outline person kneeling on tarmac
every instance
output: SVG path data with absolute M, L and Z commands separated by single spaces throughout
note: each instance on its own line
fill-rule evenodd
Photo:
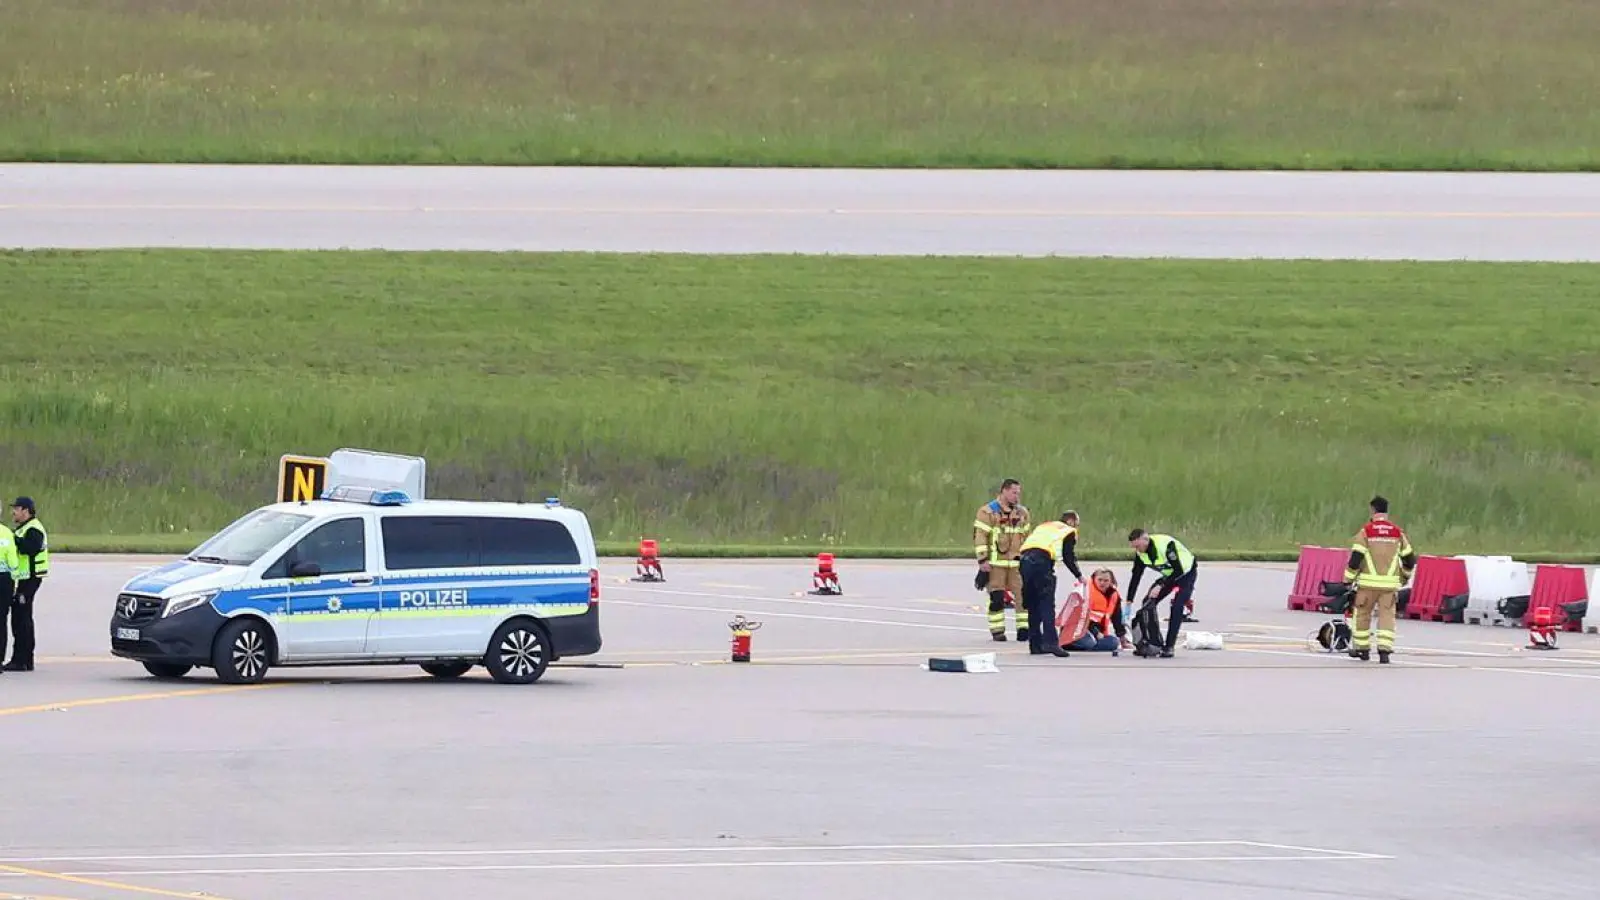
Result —
M 1108 568 L 1098 568 L 1092 574 L 1087 586 L 1086 601 L 1089 605 L 1089 624 L 1083 636 L 1065 646 L 1068 651 L 1097 652 L 1106 652 L 1130 648 L 1131 644 L 1127 637 L 1127 628 L 1123 620 L 1122 597 L 1117 589 L 1115 575 Z

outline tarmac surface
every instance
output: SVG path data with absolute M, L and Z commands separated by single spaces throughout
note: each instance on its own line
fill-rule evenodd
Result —
M 0 164 L 0 248 L 182 247 L 284 249 L 511 250 L 648 252 L 1166 257 L 1600 261 L 1600 174 L 784 170 L 703 169 L 86 165 Z
M 602 655 L 565 661 L 534 686 L 496 686 L 478 669 L 454 684 L 405 668 L 276 670 L 264 686 L 221 687 L 206 670 L 166 683 L 108 655 L 107 618 L 118 586 L 157 559 L 131 557 L 63 557 L 40 595 L 38 670 L 0 676 L 0 736 L 8 775 L 0 789 L 0 898 L 210 897 L 214 900 L 354 900 L 690 897 L 778 900 L 1074 895 L 1170 900 L 1261 900 L 1265 898 L 1595 898 L 1600 785 L 1600 637 L 1569 633 L 1555 653 L 1523 652 L 1524 633 L 1503 628 L 1402 621 L 1397 662 L 1387 668 L 1307 649 L 1306 638 L 1326 616 L 1285 610 L 1292 566 L 1203 564 L 1193 628 L 1225 634 L 1226 649 L 1183 651 L 1168 661 L 1099 654 L 1031 660 L 1022 645 L 989 641 L 968 564 L 841 561 L 842 597 L 810 596 L 812 561 L 665 562 L 666 583 L 630 583 L 631 561 L 605 563 Z M 929 657 L 997 651 L 998 673 L 938 674 L 920 668 Z M 737 612 L 761 621 L 751 665 L 727 662 L 728 621 Z

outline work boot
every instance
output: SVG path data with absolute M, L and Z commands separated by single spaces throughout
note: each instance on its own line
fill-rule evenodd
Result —
M 1029 642 L 1030 638 L 1029 635 L 1030 633 L 1028 629 L 1018 629 L 1016 633 L 1016 640 L 1019 642 Z
M 1379 658 L 1379 664 L 1390 664 L 1391 651 L 1385 650 L 1378 650 Z
M 1366 661 L 1370 660 L 1370 652 L 1366 649 L 1351 649 L 1349 652 L 1349 656 L 1362 661 Z
M 991 632 L 992 639 L 997 642 L 1006 642 L 1006 636 L 1004 632 Z

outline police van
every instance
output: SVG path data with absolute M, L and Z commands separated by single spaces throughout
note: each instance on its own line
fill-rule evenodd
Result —
M 552 499 L 540 504 L 414 499 L 403 490 L 347 484 L 324 492 L 318 499 L 270 504 L 240 517 L 183 558 L 130 579 L 118 595 L 110 623 L 111 653 L 141 663 L 155 677 L 178 679 L 196 667 L 211 667 L 225 684 L 258 683 L 272 667 L 417 664 L 435 678 L 458 678 L 479 664 L 499 683 L 529 684 L 541 678 L 550 662 L 600 651 L 598 560 L 587 516 Z

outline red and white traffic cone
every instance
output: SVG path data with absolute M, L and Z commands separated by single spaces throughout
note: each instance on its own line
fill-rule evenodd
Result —
M 817 568 L 813 576 L 813 588 L 809 593 L 816 595 L 825 595 L 830 596 L 843 594 L 834 565 L 835 559 L 833 554 L 824 552 L 817 555 Z
M 636 563 L 636 575 L 632 580 L 638 582 L 664 582 L 665 578 L 659 561 L 657 541 L 652 539 L 642 539 L 640 543 L 639 557 Z

